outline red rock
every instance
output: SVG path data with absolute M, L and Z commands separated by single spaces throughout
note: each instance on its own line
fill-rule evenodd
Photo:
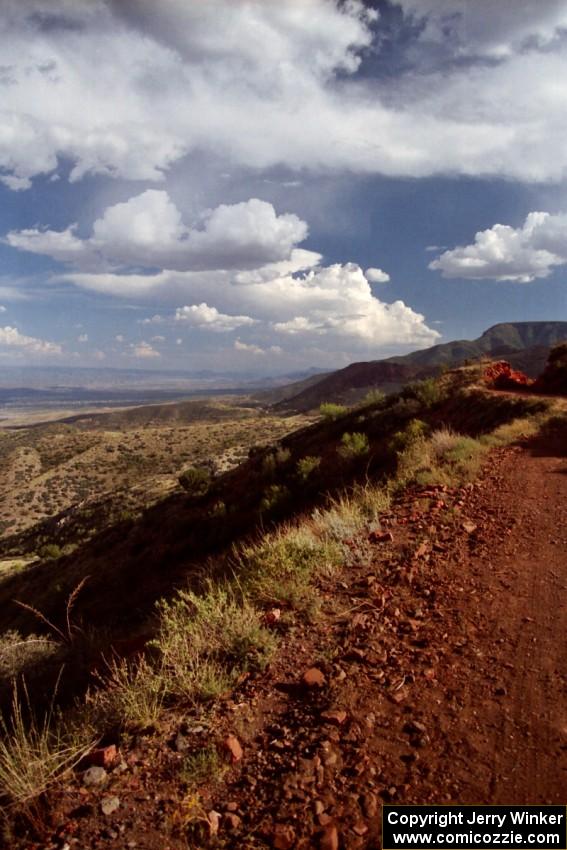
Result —
M 303 684 L 310 688 L 320 688 L 324 686 L 325 682 L 325 676 L 319 668 L 311 667 L 304 673 L 302 678 Z
M 115 761 L 117 757 L 117 749 L 115 745 L 109 745 L 109 746 L 93 750 L 85 757 L 85 761 L 90 765 L 106 768 L 109 768 Z
M 329 825 L 324 830 L 321 836 L 320 843 L 320 850 L 338 850 L 339 846 L 339 837 L 337 828 L 333 825 Z
M 477 525 L 471 522 L 462 522 L 462 527 L 467 534 L 471 534 L 475 532 L 477 528 Z
M 369 542 L 374 544 L 378 543 L 393 542 L 394 538 L 392 531 L 380 532 L 374 531 L 369 534 L 368 538 Z
M 231 813 L 225 813 L 223 820 L 228 829 L 233 830 L 237 830 L 241 823 L 241 819 L 238 815 Z
M 281 616 L 281 609 L 277 608 L 274 608 L 264 614 L 263 621 L 265 625 L 271 625 L 275 623 L 280 620 Z
M 224 742 L 224 747 L 230 754 L 232 763 L 235 763 L 241 760 L 243 756 L 243 751 L 240 743 L 237 737 L 231 734 L 227 736 Z
M 295 844 L 295 830 L 291 825 L 285 824 L 276 824 L 274 828 L 273 841 L 273 847 L 277 850 L 291 850 Z
M 361 836 L 365 835 L 368 831 L 368 826 L 362 822 L 361 822 L 353 826 L 353 831 L 354 831 L 356 835 Z
M 346 711 L 342 710 L 331 710 L 327 711 L 323 711 L 320 716 L 327 722 L 337 726 L 340 726 L 344 724 L 348 716 Z

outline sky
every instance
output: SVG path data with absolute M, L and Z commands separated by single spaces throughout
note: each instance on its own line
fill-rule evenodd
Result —
M 0 364 L 234 371 L 283 374 L 313 367 L 328 369 L 414 350 L 452 339 L 475 338 L 491 325 L 502 321 L 567 320 L 567 0 L 176 0 L 1 0 L 0 21 Z

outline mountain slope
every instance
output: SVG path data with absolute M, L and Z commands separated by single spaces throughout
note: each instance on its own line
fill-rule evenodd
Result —
M 388 359 L 350 364 L 345 368 L 329 374 L 297 394 L 278 403 L 275 408 L 307 411 L 326 401 L 357 402 L 370 388 L 377 388 L 387 391 L 396 391 L 407 382 L 426 378 L 439 373 L 444 368 L 457 366 L 468 360 L 476 360 L 485 356 L 504 357 L 515 367 L 535 378 L 544 369 L 550 347 L 567 339 L 567 322 L 520 322 L 497 324 L 486 331 L 476 340 L 460 340 L 439 344 L 427 349 Z

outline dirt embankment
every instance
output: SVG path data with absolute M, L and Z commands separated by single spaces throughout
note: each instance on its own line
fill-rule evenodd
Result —
M 149 848 L 181 847 L 191 823 L 211 821 L 212 846 L 232 848 L 318 848 L 330 850 L 379 847 L 381 802 L 514 804 L 565 803 L 567 792 L 567 454 L 564 446 L 540 439 L 524 446 L 494 450 L 482 480 L 459 491 L 433 490 L 405 494 L 383 519 L 383 533 L 350 542 L 350 563 L 322 589 L 326 611 L 316 622 L 288 632 L 277 660 L 267 672 L 244 683 L 221 707 L 212 728 L 190 716 L 157 735 L 137 738 L 104 789 L 86 789 L 78 776 L 52 804 L 60 842 L 78 838 L 79 846 L 102 847 L 118 835 L 121 846 Z M 240 744 L 223 779 L 201 786 L 200 795 L 187 794 L 178 776 L 187 754 L 216 745 L 221 753 L 227 735 L 234 735 Z M 109 816 L 100 814 L 101 798 L 110 794 L 121 805 Z M 302 679 L 308 668 L 317 668 L 309 687 Z M 208 846 L 207 825 L 196 846 Z

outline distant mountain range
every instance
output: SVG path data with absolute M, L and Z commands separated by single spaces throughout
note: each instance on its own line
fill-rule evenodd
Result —
M 406 383 L 433 376 L 444 368 L 458 366 L 468 360 L 477 360 L 484 357 L 507 360 L 516 368 L 535 378 L 543 371 L 551 347 L 567 339 L 567 322 L 550 322 L 523 322 L 498 324 L 488 329 L 476 340 L 459 340 L 441 344 L 402 356 L 395 356 L 382 360 L 354 363 L 340 370 L 321 376 L 317 376 L 265 393 L 263 398 L 269 401 L 278 409 L 304 411 L 316 408 L 324 401 L 342 402 L 349 404 L 357 402 L 373 387 L 388 392 L 397 391 Z

